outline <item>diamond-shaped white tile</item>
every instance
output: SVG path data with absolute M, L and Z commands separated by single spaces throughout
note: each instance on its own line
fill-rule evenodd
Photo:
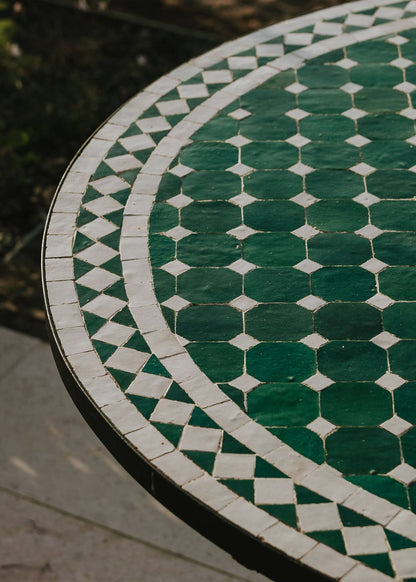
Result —
M 369 207 L 374 204 L 380 201 L 380 198 L 372 194 L 365 192 L 362 193 L 353 198 L 354 201 L 367 207 Z
M 413 144 L 411 145 L 416 145 L 416 136 L 413 136 L 405 140 L 408 143 Z
M 120 178 L 114 175 L 109 175 L 111 176 L 104 177 L 91 182 L 91 186 L 92 186 L 102 194 L 105 195 L 112 194 L 124 189 L 127 187 L 127 183 Z
M 185 346 L 189 344 L 190 342 L 189 340 L 177 334 L 176 333 L 176 337 L 181 346 Z
M 377 273 L 379 272 L 388 266 L 386 263 L 375 258 L 373 258 L 359 265 L 363 268 L 373 273 Z
M 410 108 L 403 109 L 403 110 L 399 112 L 399 114 L 407 118 L 412 120 L 416 120 L 416 109 L 412 108 L 414 107 L 408 107 Z
M 343 112 L 342 115 L 352 120 L 356 120 L 361 118 L 367 115 L 367 112 L 361 109 L 353 107 Z
M 103 269 L 99 268 L 95 268 L 90 271 L 79 278 L 77 280 L 78 283 L 86 287 L 93 289 L 97 291 L 102 291 L 121 278 L 120 277 Z
M 137 126 L 146 134 L 152 133 L 156 133 L 161 131 L 165 131 L 171 129 L 171 125 L 170 124 L 165 117 L 161 116 L 154 116 L 156 117 L 151 117 L 140 119 L 136 122 Z
M 293 266 L 293 268 L 309 274 L 310 274 L 322 268 L 322 265 L 316 262 L 309 259 L 304 259 L 304 260 L 300 262 Z
M 380 309 L 384 309 L 396 302 L 395 301 L 389 297 L 383 294 L 379 293 L 378 293 L 373 296 L 369 298 L 366 302 L 367 303 L 371 305 Z
M 249 374 L 245 373 L 239 377 L 229 382 L 230 385 L 244 392 L 248 392 L 260 384 L 261 382 Z
M 305 111 L 305 110 L 299 108 L 295 108 L 285 113 L 285 115 L 291 118 L 299 121 L 311 115 L 310 113 Z
M 104 236 L 113 232 L 119 228 L 112 223 L 102 218 L 98 218 L 78 228 L 81 233 L 93 239 L 98 239 Z
M 179 96 L 183 99 L 200 98 L 204 97 L 208 97 L 209 94 L 206 85 L 203 83 L 192 83 L 190 84 L 184 84 L 179 86 L 177 90 L 178 90 Z
M 194 171 L 193 169 L 189 167 L 182 164 L 179 164 L 173 168 L 169 170 L 169 172 L 179 177 L 183 177 L 189 174 Z
M 384 331 L 369 340 L 376 345 L 384 349 L 388 349 L 400 341 L 400 338 L 388 332 Z
M 110 196 L 102 196 L 83 205 L 86 209 L 95 214 L 99 216 L 103 216 L 109 213 L 113 212 L 122 208 L 122 205 Z
M 192 234 L 192 231 L 181 226 L 176 226 L 165 233 L 168 237 L 176 241 L 182 240 L 184 238 Z
M 227 69 L 221 69 L 219 70 L 212 70 L 203 72 L 202 74 L 205 84 L 215 84 L 230 83 L 233 79 L 231 71 Z
M 185 272 L 190 269 L 190 267 L 182 262 L 178 260 L 173 260 L 166 264 L 161 267 L 161 269 L 162 269 L 169 273 L 173 275 L 179 275 Z
M 416 469 L 406 463 L 402 463 L 397 465 L 394 469 L 387 474 L 391 477 L 407 485 L 408 485 L 416 479 Z
M 321 298 L 313 295 L 309 295 L 296 302 L 296 304 L 301 306 L 311 311 L 314 311 L 320 308 L 328 303 Z
M 316 391 L 320 391 L 335 383 L 332 380 L 319 372 L 316 373 L 316 374 L 303 381 L 302 384 L 304 384 Z
M 363 86 L 352 82 L 349 82 L 344 85 L 340 87 L 340 89 L 349 94 L 354 94 L 363 89 Z
M 230 69 L 239 70 L 249 70 L 257 68 L 257 61 L 256 57 L 252 56 L 238 56 L 234 57 L 228 57 L 228 65 Z
M 98 242 L 83 250 L 77 254 L 77 258 L 94 265 L 99 266 L 108 261 L 114 257 L 118 254 L 115 250 L 105 245 Z
M 356 147 L 361 147 L 369 143 L 370 143 L 371 140 L 361 135 L 356 135 L 344 141 Z
M 324 437 L 331 433 L 337 426 L 323 418 L 324 417 L 319 417 L 312 421 L 305 427 L 322 437 Z
M 311 142 L 311 140 L 305 137 L 298 133 L 287 139 L 285 141 L 296 147 L 302 147 L 307 144 Z
M 299 94 L 307 89 L 308 89 L 308 87 L 300 83 L 295 82 L 285 88 L 285 90 L 296 95 Z
M 246 118 L 252 115 L 252 113 L 248 111 L 241 108 L 239 108 L 231 112 L 227 115 L 236 120 L 241 120 Z
M 130 154 L 125 154 L 120 156 L 116 156 L 105 160 L 105 163 L 112 168 L 115 172 L 119 173 L 120 172 L 127 171 L 139 168 L 143 166 L 143 165 L 137 158 Z
M 374 17 L 387 20 L 398 20 L 402 17 L 404 13 L 404 9 L 390 6 L 382 6 L 376 10 Z
M 410 429 L 413 425 L 402 418 L 396 415 L 395 415 L 389 419 L 381 424 L 380 426 L 391 433 L 397 436 L 400 436 Z
M 283 56 L 284 52 L 284 45 L 280 43 L 270 43 L 266 44 L 258 44 L 256 47 L 256 51 L 257 57 L 278 57 Z
M 193 199 L 187 196 L 182 194 L 179 194 L 167 200 L 168 203 L 173 206 L 179 209 L 180 208 L 186 207 L 188 205 L 193 202 Z
M 242 147 L 252 142 L 253 141 L 241 135 L 237 135 L 225 141 L 228 143 L 236 147 Z
M 229 199 L 229 203 L 230 202 L 237 205 L 241 207 L 244 207 L 251 204 L 257 200 L 256 198 L 244 192 L 241 193 Z
M 306 224 L 301 227 L 290 232 L 296 236 L 305 240 L 308 240 L 319 234 L 319 230 L 307 224 Z
M 92 337 L 93 340 L 103 341 L 104 342 L 113 345 L 121 346 L 126 343 L 129 338 L 134 334 L 135 330 L 129 327 L 109 321 L 102 326 Z M 149 354 L 146 355 L 149 357 Z
M 120 300 L 120 299 L 103 294 L 96 296 L 92 301 L 89 301 L 82 309 L 87 312 L 92 313 L 103 318 L 107 319 L 111 318 L 114 314 L 120 310 L 126 305 L 126 301 Z
M 175 295 L 166 300 L 160 304 L 164 306 L 165 306 L 175 311 L 179 311 L 185 308 L 190 305 L 190 302 L 183 298 L 177 295 Z
M 229 341 L 230 344 L 242 350 L 247 350 L 256 345 L 260 342 L 251 336 L 245 333 L 241 333 Z
M 343 25 L 340 23 L 319 21 L 315 24 L 314 29 L 314 34 L 322 35 L 327 36 L 337 36 L 343 33 Z
M 410 166 L 409 171 L 413 171 L 411 172 L 416 173 L 416 165 L 415 165 L 411 167 Z
M 386 389 L 392 391 L 396 389 L 402 385 L 406 382 L 403 378 L 396 374 L 390 372 L 386 372 L 386 373 L 375 381 L 379 385 Z
M 243 176 L 247 175 L 253 171 L 253 168 L 245 164 L 239 162 L 232 166 L 228 168 L 227 167 L 227 171 L 231 172 L 239 176 Z
M 348 58 L 344 58 L 335 63 L 335 65 L 347 70 L 352 68 L 358 64 L 357 62 L 353 60 Z
M 414 83 L 406 82 L 402 82 L 393 88 L 404 93 L 409 94 L 413 92 L 416 88 L 416 85 L 412 84 Z
M 309 207 L 310 206 L 318 201 L 318 199 L 312 195 L 305 192 L 303 192 L 289 199 L 291 200 L 291 201 L 305 208 Z
M 369 224 L 354 232 L 357 234 L 362 236 L 367 239 L 372 240 L 382 234 L 384 231 L 375 226 L 371 224 Z
M 154 147 L 156 145 L 154 141 L 150 135 L 144 134 L 140 134 L 136 135 L 133 135 L 119 140 L 123 147 L 129 151 L 132 152 L 140 151 Z
M 311 44 L 313 39 L 313 33 L 289 33 L 284 36 L 284 40 L 285 44 L 289 45 L 306 46 Z
M 410 60 L 406 58 L 400 57 L 390 62 L 390 64 L 398 68 L 404 69 L 414 64 L 413 61 Z
M 259 231 L 257 231 L 243 224 L 228 231 L 227 230 L 227 234 L 233 236 L 238 239 L 240 240 L 244 240 L 249 237 Z
M 254 269 L 258 267 L 254 264 L 249 262 L 243 259 L 239 259 L 226 267 L 240 274 L 245 274 Z
M 328 340 L 319 334 L 317 333 L 313 333 L 301 339 L 300 342 L 304 344 L 313 349 L 318 349 L 322 346 L 328 342 Z
M 388 42 L 397 46 L 399 46 L 409 42 L 409 40 L 399 35 L 396 36 L 388 39 L 385 41 Z
M 315 169 L 308 165 L 298 162 L 298 163 L 288 168 L 289 171 L 298 175 L 303 176 L 307 175 L 314 171 L 314 170 Z
M 251 309 L 259 304 L 256 301 L 251 298 L 244 295 L 242 295 L 230 301 L 230 305 L 244 312 L 251 310 Z

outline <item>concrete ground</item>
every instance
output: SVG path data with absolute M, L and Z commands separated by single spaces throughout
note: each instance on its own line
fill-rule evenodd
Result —
M 71 401 L 58 374 L 48 345 L 38 340 L 4 328 L 0 328 L 0 468 L 0 582 L 96 582 L 194 582 L 267 582 L 265 578 L 242 567 L 229 556 L 175 517 L 157 502 L 126 473 L 106 450 L 85 422 Z

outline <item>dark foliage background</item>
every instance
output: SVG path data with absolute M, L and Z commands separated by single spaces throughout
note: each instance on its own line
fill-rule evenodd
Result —
M 313 10 L 341 3 L 337 0 L 165 0 L 25 0 L 12 2 L 2 0 L 0 7 L 0 324 L 41 337 L 46 338 L 39 271 L 42 226 L 54 191 L 67 165 L 80 146 L 97 127 L 126 100 L 150 83 L 176 66 L 222 42 L 267 25 Z

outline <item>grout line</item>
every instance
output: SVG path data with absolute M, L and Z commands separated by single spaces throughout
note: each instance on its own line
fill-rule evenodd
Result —
M 16 498 L 50 510 L 61 515 L 75 520 L 87 525 L 93 526 L 112 534 L 146 547 L 163 553 L 174 558 L 180 559 L 195 565 L 199 566 L 240 581 L 245 582 L 252 582 L 250 579 L 213 566 L 166 548 L 160 546 L 119 530 L 85 517 L 75 514 L 71 512 L 35 498 L 31 496 L 8 488 L 0 485 L 0 492 L 4 493 Z M 252 574 L 258 574 L 254 570 Z M 237 562 L 235 563 L 239 566 L 242 566 Z

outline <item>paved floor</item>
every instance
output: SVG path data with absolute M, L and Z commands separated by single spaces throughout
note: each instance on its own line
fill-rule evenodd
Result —
M 68 396 L 56 370 L 48 344 L 0 327 L 0 387 L 2 398 L 0 409 L 0 540 L 0 582 L 38 582 L 48 581 L 71 582 L 97 581 L 104 582 L 193 581 L 206 582 L 267 581 L 263 577 L 241 567 L 233 559 L 181 522 L 155 501 L 116 463 L 86 424 Z

